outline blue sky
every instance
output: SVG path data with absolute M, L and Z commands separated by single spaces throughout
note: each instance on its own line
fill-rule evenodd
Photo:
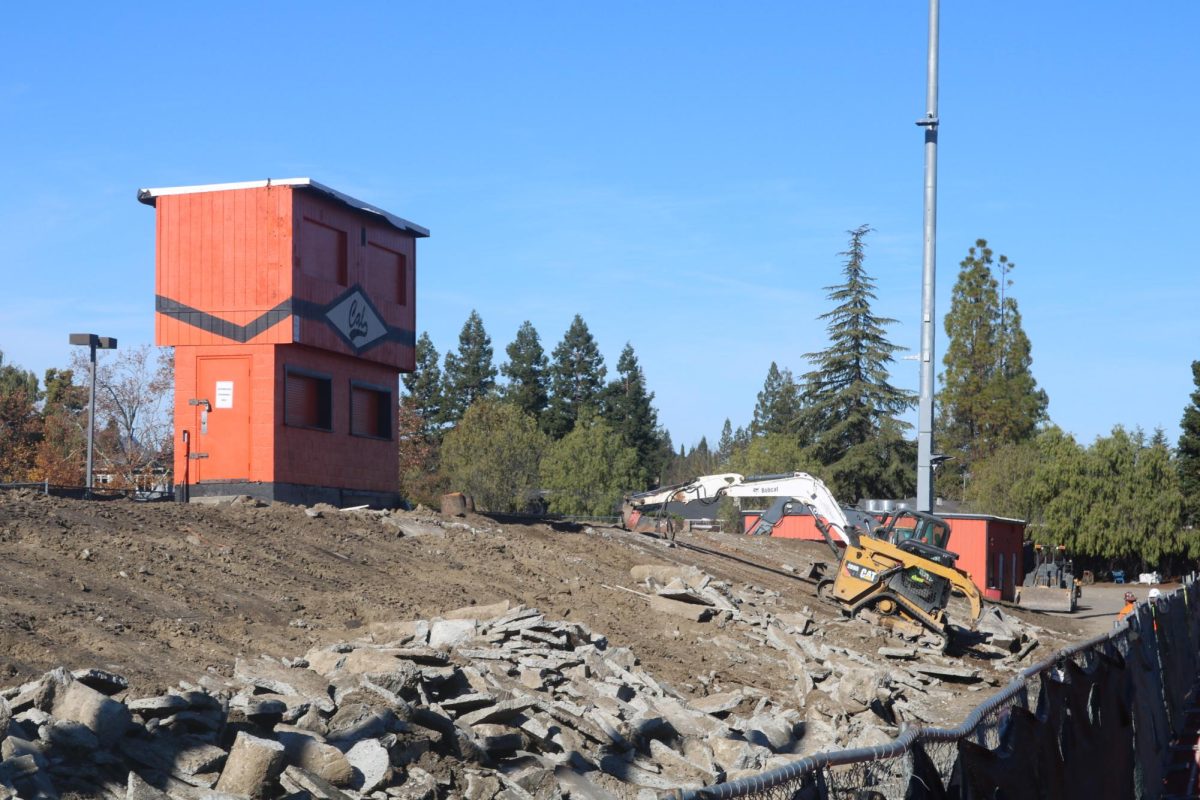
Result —
M 915 354 L 919 340 L 923 150 L 917 120 L 925 110 L 926 2 L 508 3 L 20 4 L 8 8 L 0 40 L 3 182 L 0 205 L 0 347 L 7 361 L 38 372 L 68 363 L 67 333 L 87 329 L 132 344 L 153 340 L 153 211 L 135 201 L 136 188 L 306 175 L 432 229 L 418 254 L 418 323 L 444 355 L 473 307 L 483 318 L 500 360 L 522 320 L 532 320 L 549 352 L 579 312 L 599 343 L 611 371 L 625 342 L 633 343 L 675 445 L 718 436 L 724 418 L 746 425 L 771 360 L 803 374 L 806 354 L 825 347 L 826 286 L 838 282 L 847 229 L 871 224 L 866 267 L 878 283 L 877 312 L 898 319 L 890 338 Z M 1200 5 L 1190 0 L 1153 3 L 942 2 L 937 313 L 946 313 L 958 263 L 978 236 L 1015 261 L 1014 284 L 1052 420 L 1087 443 L 1117 425 L 1165 428 L 1172 441 L 1192 387 L 1189 363 L 1200 358 L 1200 272 L 1192 237 L 1200 225 L 1200 102 Z M 897 360 L 893 380 L 915 390 L 917 362 Z M 938 325 L 938 365 L 947 341 Z

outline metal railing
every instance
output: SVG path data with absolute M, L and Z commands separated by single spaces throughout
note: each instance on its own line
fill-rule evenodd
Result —
M 31 489 L 43 495 L 75 499 L 110 500 L 126 498 L 146 502 L 158 502 L 175 501 L 174 486 L 170 484 L 148 488 L 131 487 L 115 488 L 107 486 L 97 486 L 89 490 L 86 486 L 74 486 L 54 484 L 47 481 L 35 482 L 0 483 L 0 490 L 8 490 Z

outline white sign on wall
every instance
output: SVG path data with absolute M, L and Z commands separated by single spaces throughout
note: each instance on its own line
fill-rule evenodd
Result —
M 215 400 L 215 408 L 220 409 L 233 409 L 234 387 L 234 381 L 216 381 Z

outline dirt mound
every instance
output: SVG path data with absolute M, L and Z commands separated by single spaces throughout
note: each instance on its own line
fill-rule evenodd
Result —
M 1007 683 L 1018 669 L 1081 636 L 1072 620 L 989 611 L 987 630 L 952 658 L 923 651 L 864 619 L 846 619 L 799 578 L 813 561 L 830 558 L 823 544 L 716 534 L 682 534 L 672 549 L 657 539 L 614 529 L 446 517 L 430 512 L 345 511 L 243 502 L 217 506 L 68 501 L 21 491 L 0 495 L 0 688 L 34 680 L 55 667 L 96 668 L 125 677 L 118 700 L 193 690 L 242 692 L 234 664 L 265 656 L 285 662 L 339 642 L 384 643 L 413 633 L 415 621 L 470 617 L 463 607 L 533 609 L 556 626 L 516 624 L 493 641 L 434 641 L 427 624 L 422 645 L 453 651 L 458 668 L 486 676 L 505 637 L 534 648 L 590 647 L 629 653 L 622 669 L 635 670 L 656 693 L 722 719 L 720 741 L 755 742 L 746 730 L 759 730 L 764 756 L 749 769 L 769 764 L 770 752 L 794 754 L 886 739 L 905 720 L 954 725 L 985 696 L 979 691 Z M 661 749 L 680 742 L 650 737 L 623 751 L 640 771 L 676 757 Z M 619 723 L 628 722 L 612 699 L 581 694 L 568 700 L 582 709 L 598 708 Z M 544 691 L 589 682 L 555 672 Z M 771 738 L 806 728 L 811 735 L 782 747 Z M 531 670 L 528 653 L 516 654 L 511 669 Z

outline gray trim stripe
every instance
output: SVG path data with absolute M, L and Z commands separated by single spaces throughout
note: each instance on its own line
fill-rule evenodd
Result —
M 292 314 L 292 299 L 286 300 L 245 325 L 238 324 L 156 294 L 156 311 L 184 323 L 221 337 L 244 343 L 256 337 Z
M 325 314 L 329 307 L 305 300 L 289 298 L 245 325 L 240 325 L 160 295 L 156 295 L 156 312 L 209 333 L 240 343 L 246 343 L 293 314 L 304 319 L 319 321 L 329 324 Z M 408 329 L 389 326 L 387 334 L 375 340 L 361 350 L 368 350 L 384 342 L 395 342 L 408 347 L 415 347 L 415 331 Z

